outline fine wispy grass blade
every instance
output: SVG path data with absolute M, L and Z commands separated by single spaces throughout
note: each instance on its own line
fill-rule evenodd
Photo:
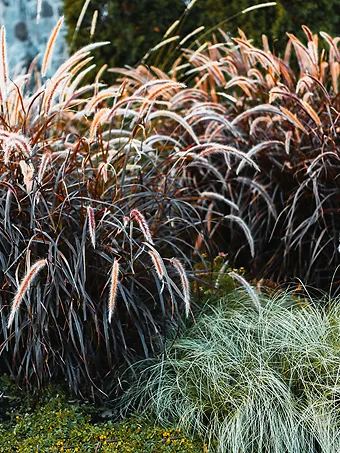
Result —
M 64 19 L 63 15 L 58 21 L 50 36 L 47 44 L 45 53 L 43 58 L 41 72 L 42 76 L 45 76 L 52 58 L 53 51 L 57 37 L 64 20 Z

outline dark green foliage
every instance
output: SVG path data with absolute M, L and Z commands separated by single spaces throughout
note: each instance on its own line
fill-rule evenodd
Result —
M 258 46 L 262 41 L 262 35 L 266 34 L 275 53 L 283 53 L 287 41 L 286 32 L 297 34 L 299 38 L 304 37 L 300 27 L 305 24 L 313 31 L 321 30 L 334 35 L 340 28 L 339 14 L 334 14 L 338 0 L 316 2 L 297 0 L 279 0 L 276 5 L 242 14 L 242 10 L 265 2 L 258 0 L 225 1 L 219 0 L 198 0 L 190 10 L 185 12 L 185 4 L 183 0 L 164 0 L 158 1 L 142 0 L 116 1 L 98 0 L 89 4 L 79 30 L 75 31 L 77 21 L 85 0 L 64 0 L 64 11 L 68 27 L 67 40 L 72 49 L 79 48 L 91 42 L 90 29 L 94 11 L 98 9 L 98 20 L 94 40 L 99 41 L 112 41 L 109 46 L 98 49 L 96 55 L 97 68 L 106 63 L 109 67 L 121 67 L 138 63 L 150 48 L 158 44 L 169 27 L 178 19 L 182 19 L 180 26 L 176 27 L 170 36 L 179 34 L 182 38 L 200 26 L 205 26 L 206 30 L 215 29 L 221 22 L 221 28 L 232 36 L 237 36 L 238 27 Z M 166 60 L 164 57 L 156 63 L 163 66 Z M 152 58 L 148 63 L 154 63 Z M 109 80 L 108 74 L 105 79 Z
M 194 292 L 197 296 L 200 305 L 206 304 L 208 300 L 209 305 L 214 305 L 219 303 L 221 297 L 234 292 L 239 283 L 231 276 L 235 273 L 245 279 L 245 268 L 236 269 L 232 269 L 223 253 L 211 260 L 207 268 L 206 263 L 201 263 L 195 266 L 195 270 L 200 279 L 200 283 L 194 282 L 193 287 Z
M 13 399 L 7 389 L 1 387 L 0 404 L 7 402 L 6 414 L 2 408 L 0 423 L 0 453 L 7 453 L 13 452 L 22 453 L 57 453 L 61 452 L 76 453 L 91 453 L 95 452 L 108 453 L 112 452 L 129 453 L 177 453 L 203 453 L 203 445 L 197 440 L 186 437 L 180 430 L 170 426 L 163 428 L 144 418 L 136 416 L 119 423 L 106 422 L 95 423 L 90 419 L 95 415 L 95 411 L 84 404 L 80 406 L 66 399 L 65 395 L 59 391 L 46 391 L 33 406 L 13 403 L 18 399 Z
M 210 28 L 231 17 L 237 15 L 236 19 L 228 20 L 220 27 L 226 32 L 230 33 L 233 37 L 237 35 L 237 28 L 242 29 L 249 39 L 254 40 L 255 45 L 260 45 L 262 41 L 262 35 L 264 34 L 269 38 L 272 48 L 276 54 L 284 51 L 285 45 L 288 39 L 285 35 L 286 32 L 296 34 L 301 40 L 303 37 L 301 26 L 306 25 L 313 31 L 324 31 L 330 34 L 336 34 L 340 28 L 340 19 L 338 14 L 333 14 L 338 4 L 337 0 L 330 1 L 324 0 L 318 2 L 298 0 L 278 0 L 276 6 L 251 11 L 245 14 L 239 14 L 241 11 L 253 6 L 266 3 L 260 0 L 248 0 L 230 1 L 198 0 L 191 14 L 196 18 L 196 23 L 207 25 Z
M 98 9 L 98 19 L 94 39 L 98 41 L 111 41 L 110 45 L 94 53 L 98 70 L 101 65 L 106 64 L 110 67 L 117 66 L 121 67 L 126 64 L 133 65 L 137 63 L 149 49 L 158 43 L 171 24 L 181 16 L 186 8 L 182 0 L 164 0 L 156 1 L 150 0 L 116 1 L 98 0 L 90 3 L 88 7 L 82 24 L 79 30 L 75 32 L 76 24 L 82 8 L 84 4 L 84 0 L 64 1 L 64 12 L 68 28 L 67 39 L 70 46 L 75 50 L 90 42 L 90 29 L 94 11 Z

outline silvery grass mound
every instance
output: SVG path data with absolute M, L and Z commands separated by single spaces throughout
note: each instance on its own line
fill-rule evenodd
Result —
M 288 292 L 274 297 L 258 297 L 259 306 L 255 306 L 249 295 L 236 298 L 229 296 L 213 307 L 208 307 L 206 311 L 186 334 L 168 346 L 160 360 L 154 360 L 142 373 L 139 383 L 129 394 L 137 408 L 151 407 L 161 423 L 176 421 L 189 431 L 200 433 L 218 452 L 239 453 L 292 453 L 333 452 L 340 451 L 340 412 L 339 403 L 340 349 L 340 306 L 338 300 L 333 301 L 329 309 L 322 310 L 314 308 L 312 301 L 298 300 Z

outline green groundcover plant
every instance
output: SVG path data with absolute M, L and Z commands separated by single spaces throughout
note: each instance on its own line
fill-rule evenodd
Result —
M 316 309 L 312 300 L 298 298 L 294 293 L 281 292 L 274 297 L 265 297 L 248 288 L 243 296 L 230 295 L 224 298 L 214 307 L 207 305 L 205 312 L 192 327 L 180 338 L 168 345 L 162 357 L 140 365 L 141 376 L 138 384 L 131 388 L 125 400 L 133 407 L 151 408 L 160 423 L 174 422 L 191 432 L 199 432 L 208 443 L 217 442 L 218 452 L 239 453 L 257 452 L 262 453 L 330 453 L 340 450 L 340 431 L 339 384 L 340 368 L 340 300 L 333 300 L 324 310 Z
M 96 422 L 92 421 L 95 411 L 91 410 L 84 404 L 79 406 L 73 402 L 68 402 L 64 393 L 55 389 L 46 390 L 33 407 L 29 404 L 23 404 L 23 396 L 20 391 L 13 392 L 13 384 L 8 388 L 2 379 L 1 386 L 0 407 L 0 453 L 16 453 L 63 453 L 91 453 L 96 452 L 107 453 L 111 452 L 130 453 L 159 453 L 203 453 L 205 447 L 199 440 L 186 437 L 179 429 L 170 426 L 163 428 L 139 416 L 135 416 L 116 423 L 109 421 Z

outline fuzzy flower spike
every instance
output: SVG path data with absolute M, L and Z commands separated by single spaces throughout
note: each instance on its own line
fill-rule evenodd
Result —
M 11 312 L 8 320 L 7 327 L 10 328 L 13 322 L 15 315 L 24 296 L 29 289 L 33 281 L 37 275 L 40 270 L 47 264 L 47 259 L 43 259 L 38 261 L 33 265 L 30 268 L 22 280 L 19 286 L 12 303 Z
M 170 262 L 177 271 L 180 277 L 183 295 L 183 301 L 184 299 L 186 317 L 188 317 L 190 312 L 190 287 L 188 279 L 185 270 L 183 266 L 179 260 L 175 258 L 171 258 Z
M 111 323 L 112 317 L 115 309 L 117 293 L 118 282 L 119 270 L 119 263 L 117 259 L 114 259 L 114 261 L 111 274 L 111 278 L 110 289 L 108 305 L 108 319 L 109 323 Z
M 87 209 L 88 223 L 89 234 L 90 236 L 91 242 L 94 248 L 96 247 L 95 234 L 96 226 L 95 222 L 95 218 L 93 208 L 89 206 Z
M 142 231 L 145 238 L 148 243 L 153 245 L 154 243 L 147 223 L 144 217 L 139 210 L 135 209 L 133 209 L 130 213 L 130 218 L 131 220 L 136 219 L 138 223 L 140 228 Z

